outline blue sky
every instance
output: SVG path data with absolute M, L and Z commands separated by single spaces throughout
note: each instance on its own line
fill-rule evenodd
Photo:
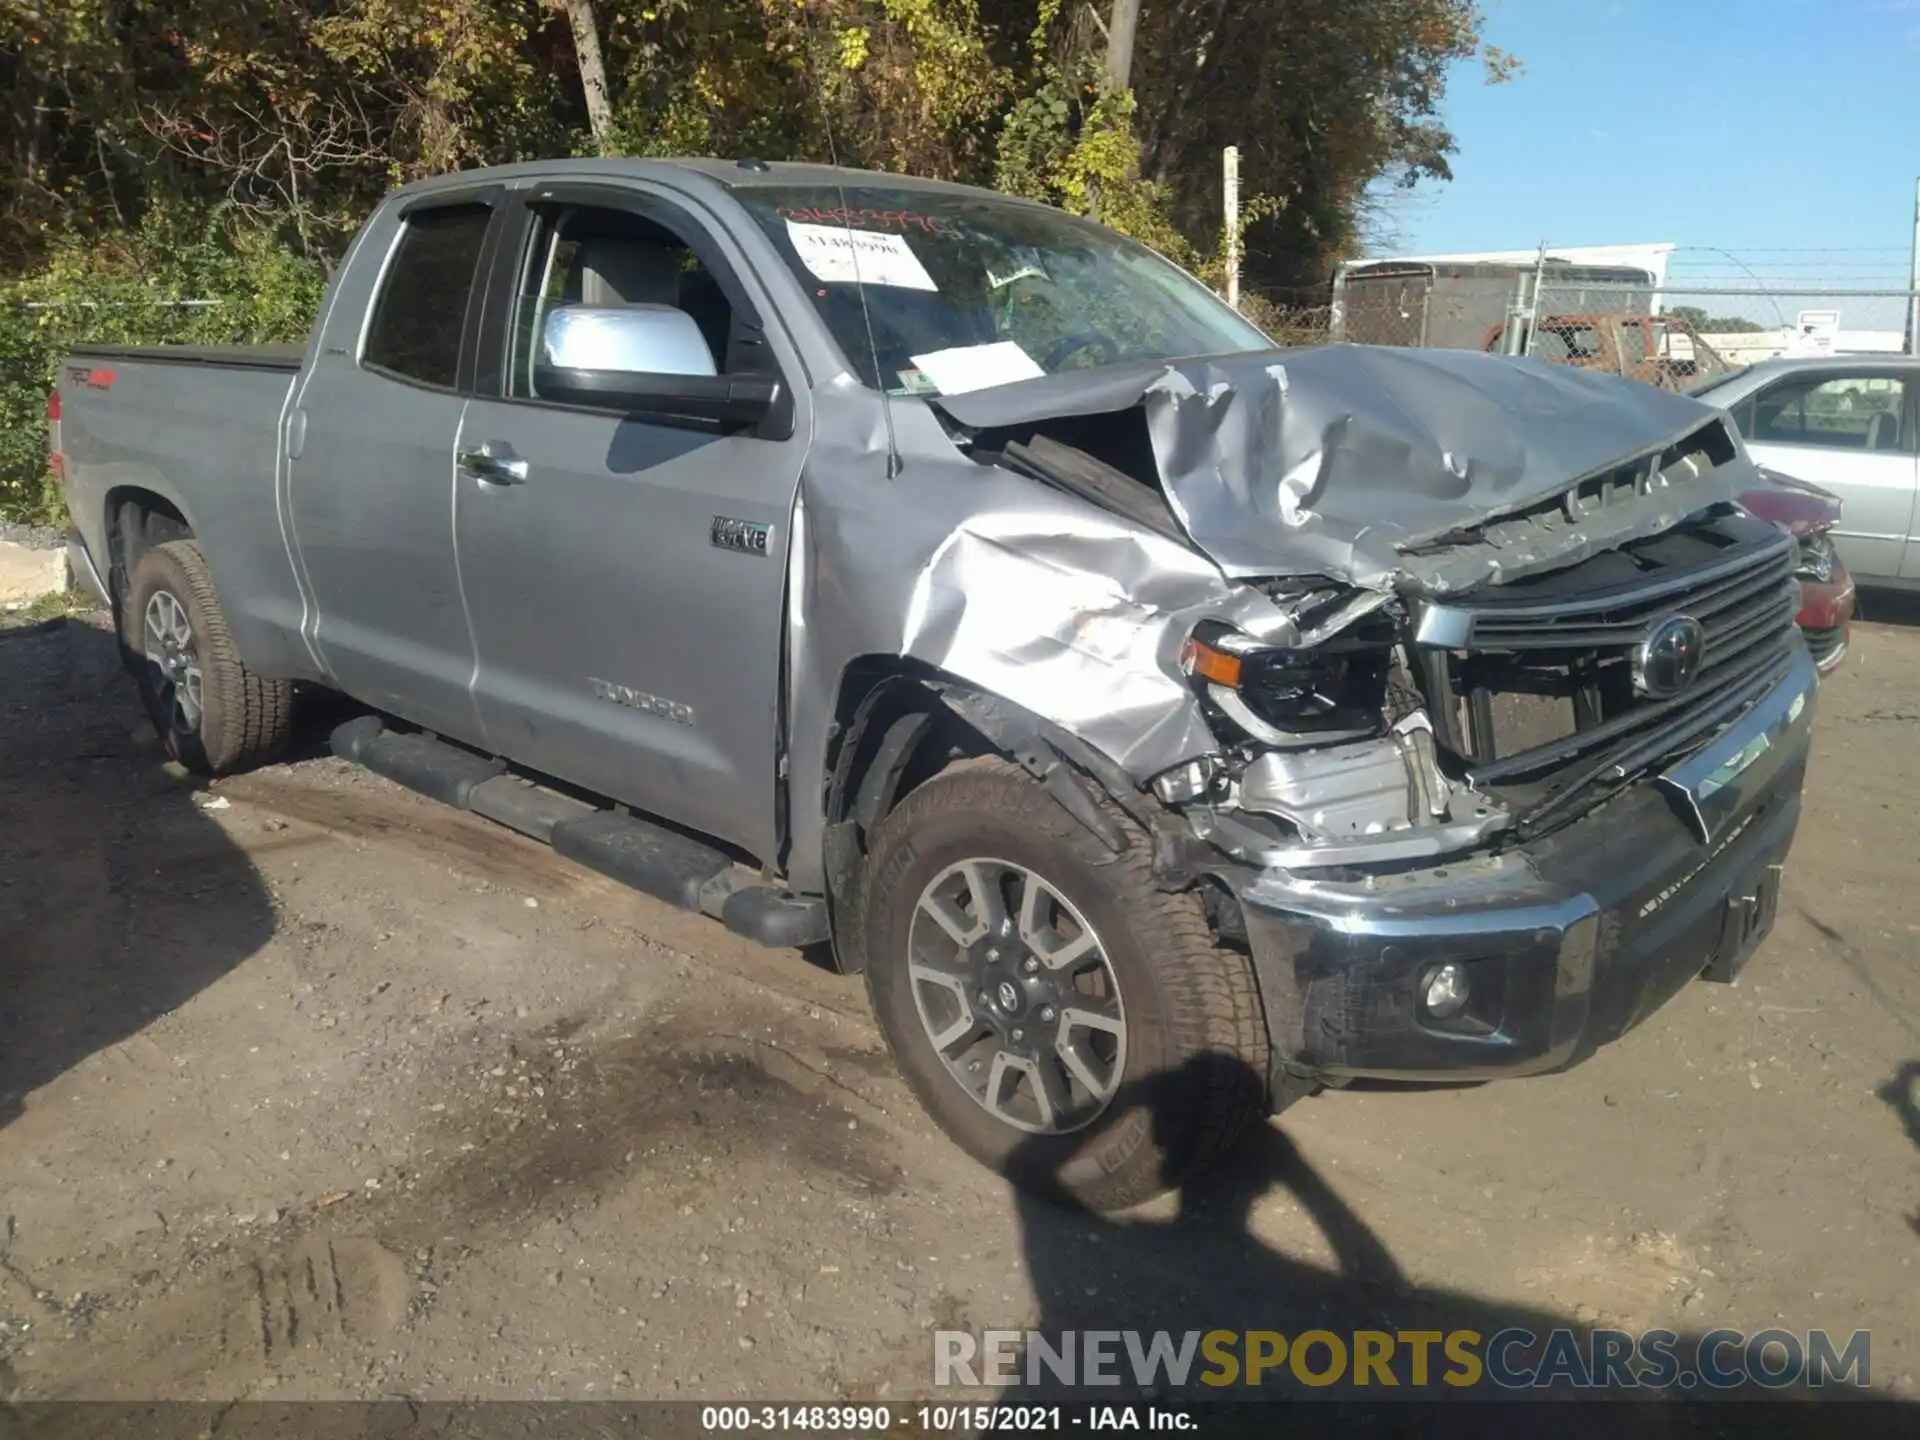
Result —
M 1484 0 L 1486 40 L 1519 56 L 1525 71 L 1509 85 L 1487 86 L 1477 61 L 1457 68 L 1443 112 L 1459 143 L 1451 183 L 1428 185 L 1389 211 L 1399 253 L 1665 241 L 1732 251 L 1735 261 L 1701 248 L 1677 256 L 1676 274 L 1736 281 L 1743 263 L 1777 289 L 1789 283 L 1868 286 L 1904 282 L 1920 165 L 1920 0 Z

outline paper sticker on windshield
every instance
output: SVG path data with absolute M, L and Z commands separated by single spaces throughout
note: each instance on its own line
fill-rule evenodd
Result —
M 826 283 L 860 283 L 934 292 L 939 288 L 902 235 L 849 229 L 841 226 L 807 224 L 787 221 L 788 236 L 801 261 L 813 276 Z
M 912 356 L 913 363 L 937 385 L 942 394 L 951 395 L 1042 376 L 1045 372 L 1016 342 L 1004 341 L 982 345 L 958 347 Z
M 1046 280 L 1050 278 L 1042 268 L 1032 263 L 1024 263 L 1001 274 L 988 265 L 986 274 L 989 290 L 998 291 L 1022 279 L 1035 278 Z

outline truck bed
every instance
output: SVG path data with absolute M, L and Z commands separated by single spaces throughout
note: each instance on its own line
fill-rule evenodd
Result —
M 297 372 L 302 362 L 304 348 L 301 344 L 197 347 L 184 345 L 128 346 L 98 344 L 75 346 L 71 352 L 75 358 L 113 360 L 291 372 Z
M 56 378 L 62 404 L 60 436 L 71 516 L 96 572 L 105 579 L 111 562 L 110 534 L 116 512 L 126 495 L 154 495 L 178 510 L 204 547 L 227 608 L 229 622 L 244 652 L 284 664 L 288 637 L 298 636 L 302 614 L 299 592 L 285 548 L 275 543 L 281 532 L 277 488 L 284 411 L 301 364 L 302 346 L 219 347 L 86 345 L 73 349 Z

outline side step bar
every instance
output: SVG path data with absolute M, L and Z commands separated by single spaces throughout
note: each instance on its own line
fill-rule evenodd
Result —
M 795 948 L 828 940 L 827 914 L 822 899 L 797 896 L 768 883 L 718 850 L 685 835 L 616 810 L 600 808 L 544 788 L 507 770 L 506 765 L 426 735 L 389 730 L 380 717 L 368 715 L 345 722 L 331 733 L 332 752 L 430 798 L 470 811 L 549 845 L 562 856 L 667 903 L 712 916 L 737 935 L 774 948 Z

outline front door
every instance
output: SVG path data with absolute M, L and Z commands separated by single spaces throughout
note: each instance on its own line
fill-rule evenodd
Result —
M 289 521 L 312 600 L 308 634 L 337 687 L 356 698 L 441 733 L 473 742 L 480 734 L 470 691 L 474 652 L 462 603 L 451 525 L 454 443 L 465 404 L 459 381 L 463 341 L 493 210 L 481 199 L 467 196 L 377 220 L 359 244 L 326 316 L 312 365 L 296 398 L 290 426 Z
M 1912 388 L 1902 376 L 1862 366 L 1856 372 L 1831 369 L 1786 376 L 1735 407 L 1735 417 L 1754 458 L 1762 464 L 1833 491 L 1843 501 L 1843 516 L 1831 534 L 1843 559 L 1859 580 L 1890 579 L 1903 575 L 1915 506 L 1917 469 Z
M 629 199 L 597 187 L 588 193 L 536 192 L 495 265 L 491 296 L 504 300 L 482 343 L 502 345 L 497 387 L 468 406 L 457 443 L 456 538 L 477 652 L 475 696 L 492 748 L 514 760 L 773 859 L 779 843 L 776 805 L 786 570 L 793 510 L 805 449 L 804 422 L 761 434 L 733 433 L 699 422 L 650 421 L 540 398 L 532 361 L 548 310 L 561 303 L 674 306 L 695 317 L 720 374 L 768 373 L 770 345 L 756 317 L 769 309 L 742 287 L 725 243 L 661 196 L 635 188 Z

